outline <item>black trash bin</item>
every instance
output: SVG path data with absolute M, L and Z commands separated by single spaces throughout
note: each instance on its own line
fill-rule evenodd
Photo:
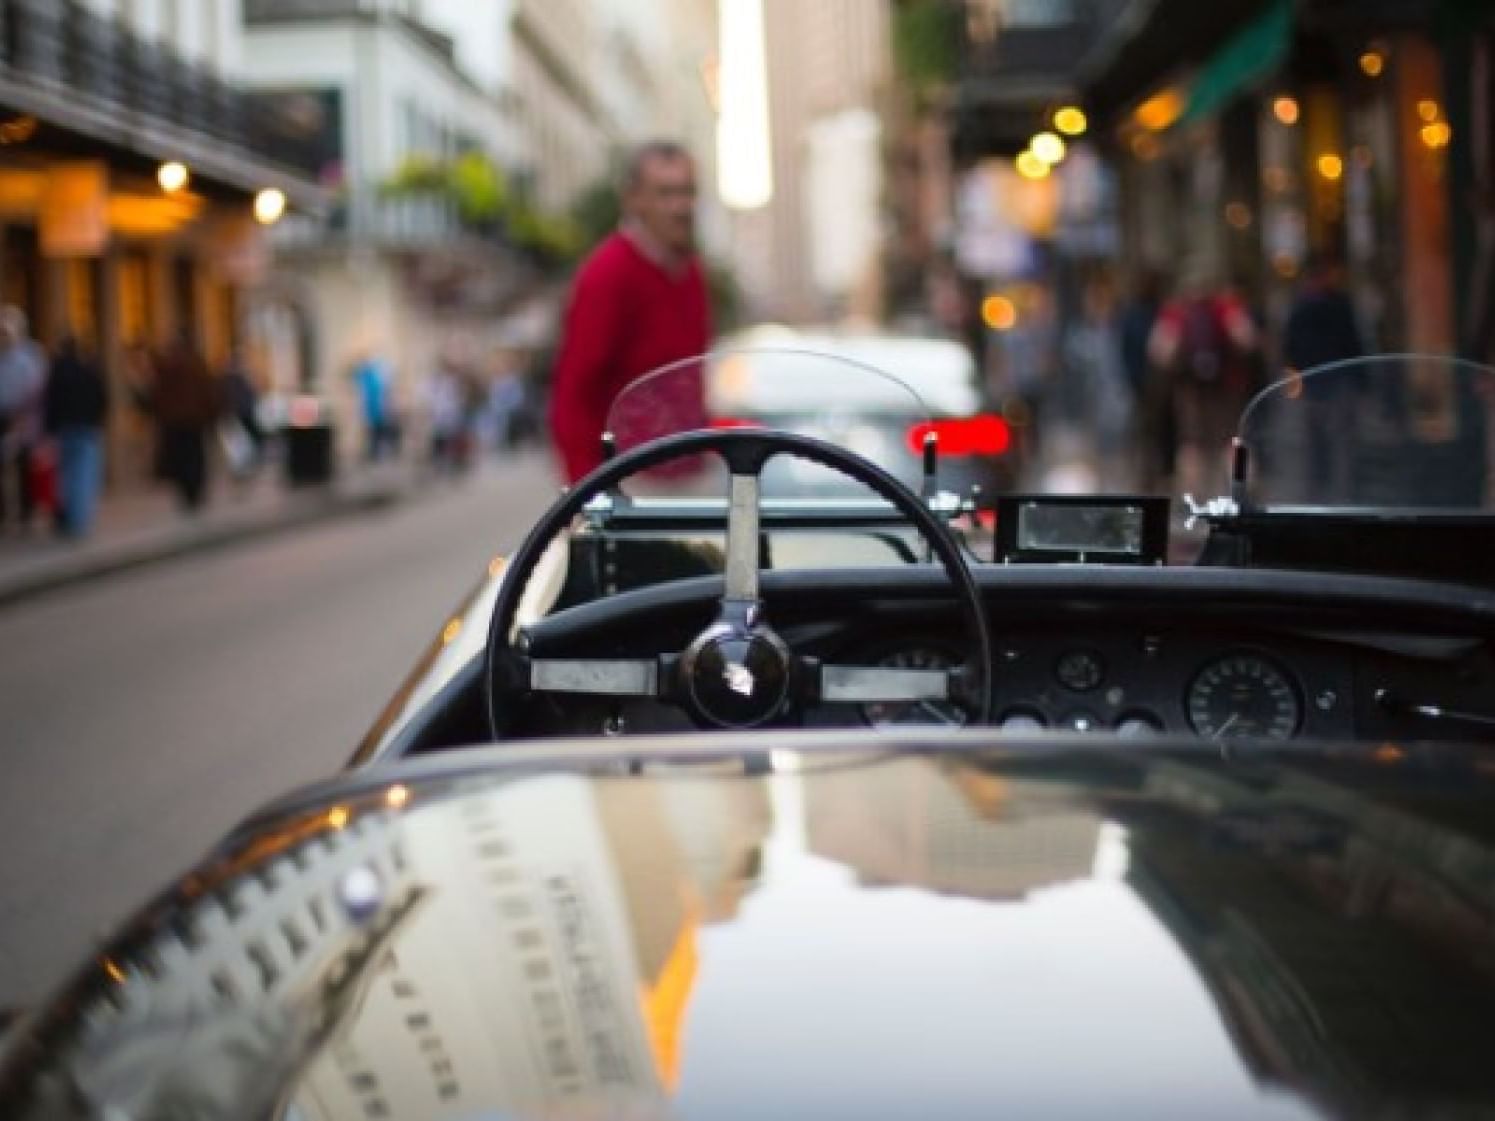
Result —
M 288 422 L 283 430 L 285 475 L 288 485 L 295 487 L 325 485 L 332 481 L 335 468 L 335 430 L 325 403 L 309 396 L 292 401 Z

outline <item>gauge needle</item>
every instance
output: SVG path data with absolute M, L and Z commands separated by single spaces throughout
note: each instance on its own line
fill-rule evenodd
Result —
M 1222 739 L 1232 726 L 1236 724 L 1240 717 L 1240 713 L 1234 713 L 1216 732 L 1214 738 L 1217 740 Z

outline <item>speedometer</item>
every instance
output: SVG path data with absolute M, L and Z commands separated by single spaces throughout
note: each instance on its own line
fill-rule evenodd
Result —
M 961 727 L 968 721 L 967 712 L 952 701 L 927 699 L 913 702 L 907 701 L 878 702 L 862 705 L 862 716 L 872 727 L 909 726 Z M 945 670 L 954 667 L 959 660 L 952 653 L 932 647 L 909 647 L 893 651 L 878 659 L 876 663 L 879 667 L 906 669 Z
M 1297 732 L 1302 720 L 1302 705 L 1298 691 L 1287 673 L 1273 662 L 1257 654 L 1245 652 L 1226 656 L 1209 663 L 1196 675 L 1187 692 L 1186 705 L 1188 720 L 1197 734 L 1210 738 L 1259 738 L 1273 740 L 1288 740 Z

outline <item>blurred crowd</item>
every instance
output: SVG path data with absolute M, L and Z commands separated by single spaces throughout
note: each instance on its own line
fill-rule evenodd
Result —
M 1250 399 L 1285 370 L 1301 371 L 1364 355 L 1365 349 L 1339 261 L 1322 255 L 1309 261 L 1280 334 L 1273 336 L 1260 309 L 1252 306 L 1240 287 L 1200 266 L 1189 266 L 1173 279 L 1152 271 L 1137 274 L 1124 289 L 1111 270 L 1096 270 L 1081 283 L 1077 309 L 1064 327 L 1054 327 L 1054 315 L 1040 316 L 1007 337 L 996 376 L 998 391 L 1026 421 L 1030 462 L 1072 462 L 1077 456 L 1089 460 L 1085 479 L 1068 482 L 1082 488 L 1121 479 L 1152 493 L 1213 493 L 1224 483 L 1230 443 Z M 1320 426 L 1334 422 L 1328 408 L 1314 413 Z

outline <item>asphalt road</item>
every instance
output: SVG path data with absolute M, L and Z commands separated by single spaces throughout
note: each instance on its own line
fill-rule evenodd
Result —
M 303 781 L 326 776 L 341 765 L 451 608 L 496 553 L 509 549 L 556 490 L 546 467 L 536 460 L 502 468 L 449 489 L 430 491 L 399 506 L 145 569 L 0 609 L 0 1008 L 36 1001 L 89 947 L 97 936 L 197 858 L 211 842 L 257 804 Z

